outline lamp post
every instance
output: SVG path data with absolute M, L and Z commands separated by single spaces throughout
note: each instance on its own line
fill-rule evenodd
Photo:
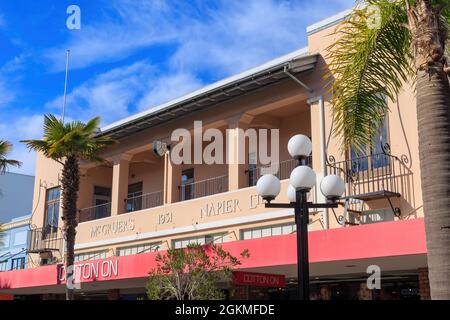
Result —
M 308 234 L 309 212 L 309 208 L 338 208 L 337 201 L 345 191 L 345 185 L 342 179 L 338 176 L 334 175 L 330 175 L 323 178 L 320 185 L 321 192 L 327 199 L 327 203 L 316 203 L 308 202 L 308 192 L 313 188 L 316 183 L 316 174 L 310 167 L 306 165 L 306 160 L 310 155 L 312 151 L 312 144 L 309 138 L 303 135 L 296 135 L 291 138 L 288 143 L 288 149 L 289 153 L 298 163 L 295 169 L 291 172 L 287 195 L 290 203 L 271 203 L 280 194 L 281 184 L 278 178 L 273 175 L 264 175 L 258 181 L 256 186 L 258 194 L 266 201 L 265 208 L 294 208 L 297 233 L 298 296 L 300 300 L 309 300 L 309 267 L 308 244 Z

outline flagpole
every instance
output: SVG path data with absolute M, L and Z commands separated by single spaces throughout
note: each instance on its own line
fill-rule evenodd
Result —
M 65 115 L 66 103 L 67 95 L 67 91 L 68 75 L 69 61 L 70 49 L 67 49 L 66 54 L 66 65 L 65 78 L 63 103 L 62 116 L 62 122 L 64 125 Z

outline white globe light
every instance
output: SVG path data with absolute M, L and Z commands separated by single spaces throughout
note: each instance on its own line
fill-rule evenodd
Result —
M 288 151 L 291 156 L 296 159 L 300 158 L 304 158 L 309 157 L 312 151 L 312 143 L 310 139 L 306 136 L 301 134 L 293 136 L 289 141 L 288 144 Z
M 324 196 L 329 199 L 338 198 L 342 196 L 344 194 L 345 190 L 345 184 L 344 182 L 339 176 L 335 175 L 328 175 L 322 179 L 320 186 L 321 191 Z
M 276 177 L 273 175 L 264 175 L 257 181 L 256 188 L 259 196 L 266 200 L 272 200 L 276 198 L 280 192 L 281 187 L 280 180 Z
M 296 202 L 296 189 L 291 185 L 289 185 L 287 191 L 287 195 L 289 202 Z
M 316 175 L 314 171 L 308 166 L 297 166 L 292 172 L 290 176 L 290 184 L 296 189 L 310 190 L 315 185 L 316 181 Z

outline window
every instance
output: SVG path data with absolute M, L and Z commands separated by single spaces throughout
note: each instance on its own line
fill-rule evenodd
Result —
M 46 197 L 46 208 L 44 225 L 44 229 L 43 233 L 46 238 L 51 238 L 56 237 L 58 229 L 59 218 L 60 196 L 60 187 L 56 187 L 47 190 Z
M 75 257 L 75 262 L 78 262 L 91 260 L 102 259 L 107 258 L 107 252 L 109 251 L 96 251 L 98 252 L 93 252 L 76 254 Z
M 110 216 L 111 191 L 111 188 L 108 187 L 94 186 L 94 206 L 93 215 L 92 219 L 95 220 L 95 219 L 99 219 Z
M 14 238 L 13 243 L 14 246 L 23 246 L 27 244 L 27 237 L 28 231 L 24 230 L 26 231 L 21 231 L 14 234 Z
M 353 146 L 350 151 L 350 157 L 352 161 L 352 170 L 355 172 L 365 171 L 369 169 L 369 168 L 374 169 L 381 168 L 389 165 L 389 157 L 383 153 L 383 147 L 388 144 L 388 122 L 387 115 L 385 115 L 382 125 L 370 145 L 365 146 L 363 152 L 358 152 Z
M 194 169 L 187 169 L 189 170 L 184 170 L 182 171 L 181 182 L 181 201 L 192 199 L 194 198 L 194 191 L 195 193 L 194 186 Z
M 251 186 L 255 186 L 257 182 L 258 178 L 257 171 L 257 160 L 256 153 L 254 152 L 250 152 L 248 156 L 248 180 L 249 178 L 248 185 Z
M 10 248 L 10 234 L 5 232 L 4 233 L 0 233 L 0 249 Z
M 8 271 L 7 270 L 8 261 L 1 261 L 0 264 L 0 272 Z
M 137 254 L 142 253 L 152 252 L 160 250 L 161 246 L 161 243 L 150 243 L 146 244 L 142 244 L 133 246 L 118 248 L 117 251 L 117 255 L 120 256 L 124 256 Z
M 137 182 L 139 183 L 130 184 L 128 187 L 128 191 L 126 207 L 127 212 L 130 212 L 142 210 L 142 204 L 143 186 L 143 182 Z
M 193 244 L 197 244 L 201 245 L 208 244 L 214 244 L 223 243 L 229 241 L 229 238 L 226 233 L 220 233 L 222 234 L 206 235 L 200 236 L 181 239 L 173 240 L 172 243 L 172 247 L 176 249 L 182 248 L 186 248 L 188 245 Z
M 22 258 L 17 258 L 11 259 L 11 270 L 20 270 L 25 269 L 25 257 L 20 257 Z
M 261 227 L 241 230 L 241 239 L 244 240 L 255 239 L 259 238 L 275 236 L 284 235 L 290 234 L 296 231 L 296 226 L 293 222 L 288 224 L 284 224 L 268 226 Z

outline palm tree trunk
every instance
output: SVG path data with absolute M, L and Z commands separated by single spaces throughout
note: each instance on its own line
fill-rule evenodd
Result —
M 77 156 L 68 156 L 64 164 L 62 175 L 62 181 L 63 211 L 64 231 L 66 243 L 66 279 L 73 279 L 73 268 L 69 268 L 74 265 L 74 251 L 77 222 L 77 201 L 79 186 L 79 164 Z M 66 300 L 74 300 L 74 288 L 66 285 Z
M 450 174 L 450 84 L 444 69 L 445 60 L 444 56 L 447 34 L 441 23 L 439 10 L 434 9 L 430 0 L 417 0 L 413 9 L 409 8 L 408 15 L 414 50 L 414 55 L 417 72 L 417 111 L 421 178 L 427 245 L 427 254 L 431 299 L 450 299 L 450 228 Z
M 432 299 L 450 299 L 450 228 L 450 179 L 450 86 L 446 75 L 441 67 L 430 68 L 428 72 L 420 71 L 418 75 L 417 94 L 417 109 L 421 176 L 427 243 L 427 256 L 429 272 L 429 279 Z

